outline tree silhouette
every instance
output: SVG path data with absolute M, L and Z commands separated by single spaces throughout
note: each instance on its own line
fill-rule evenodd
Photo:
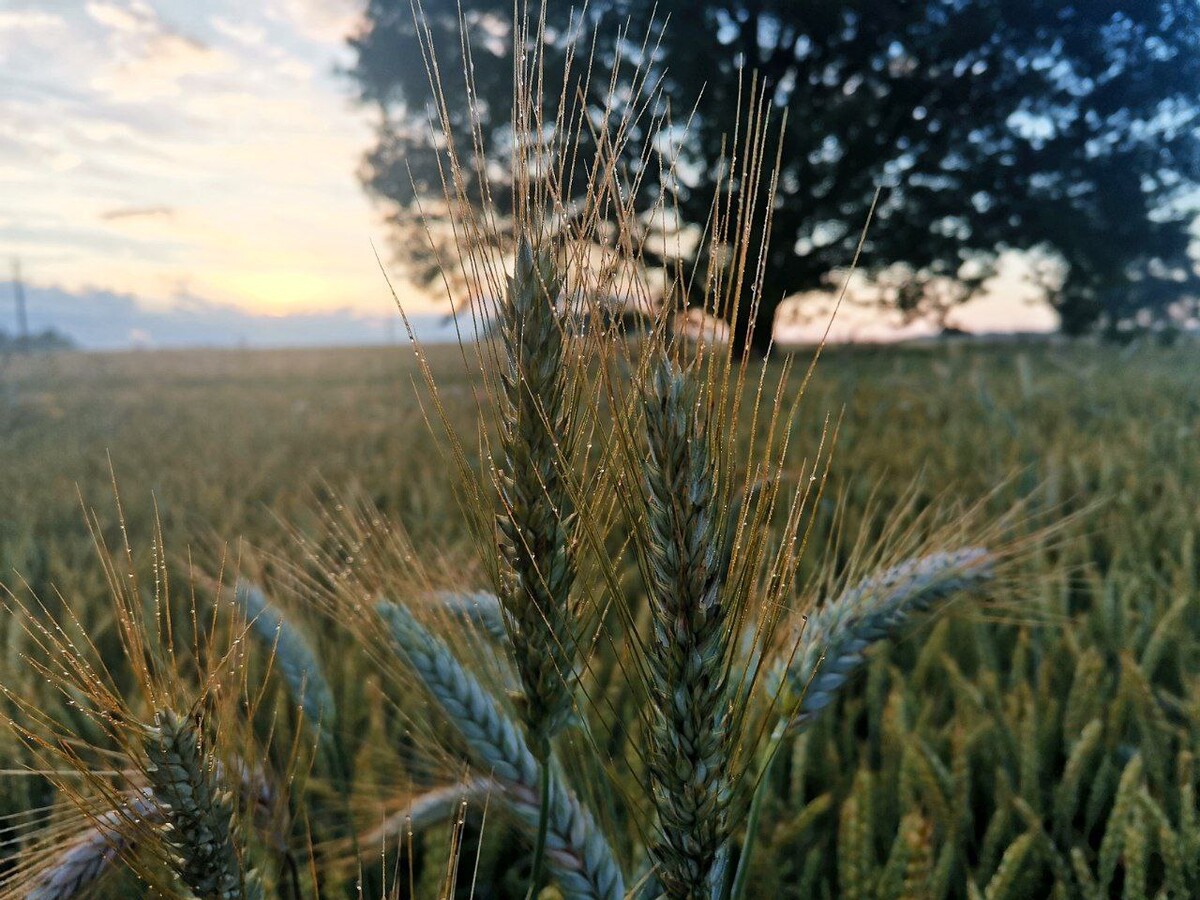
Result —
M 1058 258 L 1066 275 L 1048 291 L 1068 332 L 1163 316 L 1195 272 L 1188 248 L 1200 182 L 1200 3 L 1049 2 L 1045 0 L 818 1 L 807 0 L 593 0 L 582 17 L 557 4 L 547 12 L 547 83 L 555 84 L 570 48 L 587 58 L 596 42 L 589 104 L 600 107 L 618 60 L 648 68 L 661 90 L 654 111 L 674 110 L 677 123 L 694 111 L 671 178 L 648 165 L 644 179 L 669 192 L 686 222 L 704 223 L 723 172 L 716 164 L 753 73 L 770 104 L 788 108 L 759 323 L 769 324 L 783 295 L 816 287 L 849 261 L 875 191 L 883 191 L 860 263 L 869 274 L 901 265 L 907 281 L 893 296 L 902 309 L 917 315 L 939 306 L 948 279 L 958 283 L 954 301 L 974 296 L 1004 250 L 1035 250 Z M 438 157 L 444 152 L 430 127 L 431 95 L 409 0 L 369 0 L 362 30 L 351 39 L 361 100 L 382 110 L 376 144 L 365 156 L 360 177 L 371 192 L 398 204 L 400 222 L 421 193 L 439 194 Z M 464 15 L 482 134 L 499 160 L 511 142 L 512 3 L 480 0 Z M 453 133 L 468 152 L 472 113 L 463 81 L 458 0 L 426 0 L 423 10 L 441 71 Z M 655 30 L 651 15 L 667 21 L 659 42 L 644 46 L 629 36 Z M 625 151 L 633 161 L 649 150 L 635 133 Z M 734 336 L 747 336 L 746 303 Z M 755 342 L 766 341 L 770 327 L 757 328 Z

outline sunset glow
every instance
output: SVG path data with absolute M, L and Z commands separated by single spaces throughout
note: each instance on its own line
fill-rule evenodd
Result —
M 354 26 L 356 4 L 347 0 L 271 0 L 261 3 L 120 0 L 6 3 L 0 18 L 0 167 L 0 253 L 21 259 L 26 281 L 82 294 L 97 289 L 132 295 L 149 307 L 161 307 L 189 297 L 270 314 L 345 308 L 366 314 L 386 314 L 392 302 L 371 247 L 385 245 L 386 229 L 355 178 L 359 157 L 370 141 L 370 119 L 351 102 L 351 87 L 336 72 L 348 60 L 344 37 Z M 410 290 L 408 302 L 429 305 Z
M 115 308 L 127 316 L 204 308 L 217 316 L 342 315 L 352 330 L 369 321 L 374 334 L 394 331 L 395 304 L 375 254 L 388 258 L 388 233 L 381 210 L 369 200 L 356 176 L 362 155 L 373 143 L 372 113 L 354 103 L 352 83 L 341 73 L 353 60 L 345 38 L 356 29 L 359 0 L 268 0 L 261 4 L 167 0 L 19 0 L 0 11 L 0 183 L 0 262 L 20 260 L 24 281 L 35 295 L 31 314 L 37 327 L 70 327 L 75 320 L 111 320 Z M 990 297 L 963 308 L 955 319 L 967 328 L 1053 330 L 1056 316 L 1044 306 L 1028 307 L 1016 282 L 1000 278 Z M 831 333 L 835 339 L 890 339 L 934 328 L 930 322 L 904 328 L 878 311 L 844 309 Z M 406 310 L 439 324 L 446 301 L 416 288 L 399 270 L 388 272 Z M 827 314 L 814 302 L 802 337 L 823 334 Z M 180 324 L 170 338 L 161 327 L 150 342 L 187 342 L 189 332 Z M 94 336 L 74 331 L 86 347 Z M 120 328 L 104 341 L 122 340 Z

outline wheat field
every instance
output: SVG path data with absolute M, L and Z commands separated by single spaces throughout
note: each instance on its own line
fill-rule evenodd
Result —
M 796 605 L 859 576 L 903 526 L 938 508 L 997 518 L 1018 507 L 1003 573 L 872 647 L 819 704 L 823 711 L 762 770 L 737 769 L 738 747 L 724 747 L 731 778 L 762 778 L 755 851 L 740 877 L 748 897 L 1187 897 L 1200 889 L 1193 761 L 1200 733 L 1196 552 L 1200 369 L 1190 348 L 1043 346 L 827 349 L 803 397 L 783 474 L 799 479 L 834 422 L 838 432 L 795 581 Z M 129 620 L 165 573 L 181 635 L 193 609 L 203 617 L 235 575 L 261 581 L 323 669 L 330 696 L 308 704 L 311 720 L 336 707 L 337 761 L 327 764 L 285 696 L 306 690 L 309 668 L 289 677 L 281 635 L 253 646 L 243 666 L 271 730 L 212 738 L 259 750 L 246 765 L 276 787 L 234 789 L 235 850 L 211 844 L 211 859 L 256 860 L 256 889 L 333 896 L 357 882 L 402 895 L 523 896 L 529 878 L 530 836 L 521 837 L 522 812 L 493 809 L 486 781 L 464 782 L 452 751 L 436 748 L 408 687 L 391 693 L 378 655 L 332 624 L 296 570 L 305 552 L 337 558 L 333 536 L 351 532 L 344 506 L 405 537 L 388 551 L 419 559 L 423 576 L 353 576 L 380 589 L 487 588 L 489 564 L 473 545 L 449 445 L 435 419 L 411 348 L 67 355 L 17 359 L 0 393 L 0 582 L 13 598 L 38 598 L 37 616 L 71 616 L 119 690 L 139 693 L 128 655 Z M 588 703 L 604 747 L 587 747 L 569 726 L 557 751 L 581 805 L 573 814 L 599 831 L 629 892 L 644 891 L 645 803 L 617 803 L 640 783 L 636 764 L 612 775 L 638 733 L 635 697 L 612 676 L 628 652 L 598 643 L 586 649 Z M 56 859 L 65 837 L 86 833 L 102 778 L 61 775 L 12 731 L 0 732 L 0 893 L 24 897 Z M 39 639 L 19 625 L 15 599 L 1 631 L 7 718 L 31 703 L 97 748 L 106 740 L 72 696 L 38 674 Z M 445 421 L 461 434 L 467 471 L 482 471 L 476 427 L 488 389 L 455 347 L 429 352 Z M 179 892 L 178 849 L 152 851 L 146 838 L 82 889 L 119 897 L 148 885 Z M 582 868 L 592 887 L 578 888 L 551 829 L 547 892 L 604 896 L 603 870 Z M 113 560 L 127 536 L 143 588 L 114 605 Z M 391 853 L 379 828 L 404 813 L 428 826 Z M 481 639 L 475 626 L 440 622 L 454 650 Z M 161 697 L 187 692 L 185 675 L 155 680 Z M 289 771 L 297 786 L 279 811 L 279 778 Z M 271 850 L 271 840 L 290 845 L 294 872 Z M 430 624 L 391 620 L 400 637 Z M 802 364 L 783 386 L 792 397 L 804 376 Z M 659 842 L 659 868 L 671 865 L 671 844 Z M 676 807 L 649 813 L 656 823 L 681 813 Z M 621 589 L 641 593 L 628 571 Z M 247 812 L 246 790 L 263 800 Z M 527 814 L 537 821 L 536 784 Z

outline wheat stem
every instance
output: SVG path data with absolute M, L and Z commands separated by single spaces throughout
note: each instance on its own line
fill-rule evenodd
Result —
M 448 818 L 464 803 L 484 802 L 487 797 L 498 790 L 497 785 L 488 778 L 476 778 L 461 783 L 432 789 L 414 798 L 405 809 L 388 817 L 360 839 L 363 854 L 375 852 L 380 845 L 385 844 L 398 835 L 402 837 L 407 832 L 418 832 Z
M 538 757 L 540 761 L 540 781 L 539 788 L 540 798 L 538 818 L 538 825 L 533 854 L 530 879 L 526 900 L 534 900 L 537 896 L 543 875 L 544 861 L 549 822 L 550 782 L 549 747 L 543 747 Z
M 785 723 L 781 722 L 773 731 L 767 746 L 759 782 L 751 800 L 746 822 L 746 832 L 733 883 L 730 894 L 730 900 L 741 900 L 745 897 L 750 867 L 763 805 L 786 732 Z

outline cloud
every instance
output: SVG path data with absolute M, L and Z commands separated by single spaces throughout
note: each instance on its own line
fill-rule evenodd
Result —
M 281 347 L 381 344 L 406 341 L 406 331 L 398 316 L 371 316 L 344 309 L 314 313 L 273 316 L 256 314 L 193 296 L 179 297 L 166 309 L 154 309 L 135 295 L 104 290 L 69 291 L 55 286 L 26 285 L 29 325 L 34 332 L 52 328 L 66 334 L 85 349 L 108 350 L 135 347 L 227 347 L 234 346 Z M 454 329 L 439 315 L 425 315 L 412 318 L 419 340 L 430 343 L 454 340 Z M 0 282 L 0 294 L 11 295 L 12 282 Z
M 126 10 L 114 4 L 98 4 L 92 2 L 83 8 L 93 18 L 99 23 L 115 30 L 128 32 L 137 31 L 142 21 L 130 10 Z
M 138 5 L 124 6 L 115 3 L 91 1 L 85 4 L 85 10 L 90 17 L 97 22 L 116 31 L 130 34 L 154 30 L 156 21 L 153 12 Z
M 67 20 L 57 14 L 35 9 L 5 9 L 0 9 L 0 78 L 4 83 L 4 90 L 0 92 L 0 112 L 2 112 L 4 93 L 11 95 L 22 88 L 23 84 L 41 75 L 40 70 L 22 66 L 21 62 L 33 52 L 42 52 L 41 59 L 46 59 L 44 52 L 61 46 L 63 35 L 67 30 Z
M 311 81 L 315 73 L 312 66 L 298 60 L 287 58 L 276 64 L 275 71 L 286 78 L 301 82 Z
M 359 5 L 355 0 L 273 0 L 270 8 L 273 16 L 289 23 L 296 31 L 307 39 L 322 43 L 341 44 L 346 36 L 352 32 L 361 20 Z
M 0 33 L 42 31 L 61 28 L 65 23 L 61 16 L 36 10 L 6 10 L 0 12 Z
M 181 95 L 183 90 L 180 82 L 187 77 L 216 74 L 228 71 L 234 67 L 231 59 L 224 54 L 191 38 L 172 33 L 163 33 L 148 37 L 137 51 L 128 55 L 125 60 L 98 73 L 90 82 L 91 87 L 118 102 L 131 103 Z
M 233 60 L 225 54 L 195 38 L 180 33 L 166 24 L 153 9 L 140 0 L 124 5 L 102 0 L 89 0 L 84 9 L 92 19 L 107 29 L 111 62 L 99 68 L 90 81 L 90 87 L 112 100 L 131 103 L 182 94 L 181 81 L 187 77 L 217 74 L 234 69 Z
M 175 208 L 159 204 L 158 206 L 129 207 L 104 211 L 100 214 L 100 218 L 105 221 L 113 221 L 143 218 L 169 218 L 175 215 Z
M 212 26 L 218 33 L 247 47 L 261 47 L 264 43 L 267 35 L 263 28 L 244 21 L 232 21 L 217 15 L 212 21 Z

